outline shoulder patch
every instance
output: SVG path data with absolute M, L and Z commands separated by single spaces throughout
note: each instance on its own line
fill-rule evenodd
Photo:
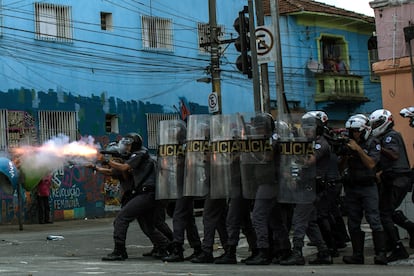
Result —
M 321 148 L 321 144 L 317 143 L 318 144 L 315 144 L 314 148 L 317 150 Z
M 385 141 L 386 143 L 390 143 L 392 139 L 392 138 L 393 137 L 390 136 L 386 137 Z
M 381 150 L 381 145 L 379 144 L 376 145 L 376 150 L 379 151 Z

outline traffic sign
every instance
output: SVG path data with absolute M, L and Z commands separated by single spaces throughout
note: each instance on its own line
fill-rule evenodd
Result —
M 216 92 L 211 92 L 208 97 L 208 101 L 209 113 L 214 113 L 219 112 L 220 108 L 219 110 L 218 96 Z
M 273 34 L 269 27 L 265 26 L 258 26 L 255 31 L 256 40 L 257 56 L 258 62 L 259 64 L 271 62 L 269 61 L 276 61 L 276 53 L 275 49 L 274 44 L 275 43 Z

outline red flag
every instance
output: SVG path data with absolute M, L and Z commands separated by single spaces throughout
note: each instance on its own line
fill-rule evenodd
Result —
M 181 116 L 182 120 L 184 120 L 188 117 L 187 116 L 191 115 L 190 111 L 187 107 L 183 100 L 181 100 Z

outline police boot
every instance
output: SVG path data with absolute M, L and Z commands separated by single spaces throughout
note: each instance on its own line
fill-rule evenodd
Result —
M 329 250 L 331 257 L 339 257 L 339 254 L 337 250 L 336 242 L 334 238 L 330 223 L 327 219 L 320 219 L 322 220 L 318 220 L 318 225 L 324 241 L 325 241 L 326 245 L 329 249 Z
M 280 264 L 281 261 L 288 259 L 292 252 L 290 248 L 288 249 L 282 249 L 275 253 L 274 258 L 273 256 L 272 263 L 275 264 Z
M 395 261 L 409 258 L 409 255 L 401 241 L 398 241 L 395 246 L 391 253 L 387 258 L 387 262 L 393 262 Z
M 387 263 L 386 251 L 385 244 L 385 232 L 383 231 L 374 231 L 372 234 L 374 246 L 375 253 L 374 262 L 376 264 L 382 265 L 386 265 Z
M 123 261 L 128 258 L 128 255 L 126 251 L 125 244 L 117 243 L 115 245 L 114 251 L 106 256 L 102 258 L 102 261 Z
M 162 261 L 169 262 L 182 262 L 184 261 L 183 250 L 184 252 L 182 245 L 178 243 L 173 243 L 172 246 L 171 250 L 171 254 L 167 256 L 161 258 Z
M 402 211 L 398 210 L 399 211 L 395 211 L 393 215 L 393 219 L 394 223 L 403 228 L 407 231 L 410 237 L 409 247 L 412 248 L 414 248 L 414 222 L 410 221 L 403 213 Z
M 202 251 L 201 246 L 195 246 L 193 250 L 193 253 L 190 255 L 184 258 L 184 260 L 189 261 L 190 261 L 194 258 L 200 254 L 201 254 Z
M 403 259 L 408 259 L 409 255 L 402 243 L 399 239 L 399 235 L 398 230 L 393 224 L 386 224 L 388 225 L 384 225 L 384 230 L 387 231 L 388 236 L 389 234 L 390 239 L 392 242 L 392 248 L 391 253 L 387 258 L 388 263 L 391 262 Z
M 283 260 L 280 261 L 280 265 L 305 265 L 305 259 L 303 256 L 302 252 L 302 248 L 296 247 L 294 247 L 291 254 L 287 259 Z
M 365 232 L 361 231 L 360 232 L 356 232 L 350 233 L 353 252 L 353 256 L 344 256 L 343 258 L 343 262 L 347 264 L 364 264 L 364 250 Z
M 251 255 L 245 259 L 243 259 L 239 262 L 244 263 L 247 261 L 248 261 L 253 258 L 257 255 L 259 254 L 259 249 L 255 248 L 252 248 L 251 251 Z
M 269 255 L 269 249 L 267 248 L 259 248 L 258 250 L 258 254 L 250 259 L 245 261 L 245 264 L 248 265 L 268 265 L 271 263 L 271 259 Z
M 200 254 L 192 259 L 191 262 L 194 263 L 212 263 L 214 262 L 214 258 L 212 253 L 207 252 L 203 250 L 202 250 Z
M 159 247 L 157 246 L 154 251 L 152 255 L 153 258 L 157 259 L 161 259 L 169 256 L 167 248 L 167 246 L 159 246 Z
M 219 257 L 215 259 L 214 263 L 217 264 L 237 264 L 236 250 L 236 246 L 234 245 L 228 245 L 226 249 L 224 254 Z
M 316 259 L 313 260 L 309 260 L 309 264 L 312 265 L 329 264 L 333 264 L 333 262 L 330 251 L 329 249 L 325 247 L 319 250 L 318 251 Z

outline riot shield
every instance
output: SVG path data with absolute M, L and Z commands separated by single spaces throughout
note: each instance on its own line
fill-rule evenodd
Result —
M 157 172 L 156 189 L 155 195 L 156 199 L 176 199 L 182 197 L 183 193 L 183 181 L 184 173 L 185 151 L 184 146 L 186 135 L 186 129 L 185 122 L 180 120 L 167 120 L 159 122 L 157 159 L 158 168 Z
M 279 167 L 278 180 L 278 186 L 277 201 L 283 203 L 310 203 L 314 202 L 316 196 L 315 189 L 316 165 L 308 162 L 309 158 L 314 152 L 314 144 L 316 129 L 316 124 L 307 125 L 303 124 L 299 115 L 292 114 L 289 122 L 284 121 L 289 127 L 289 132 L 284 129 L 280 133 L 276 148 L 278 153 L 276 159 Z
M 209 146 L 210 132 L 210 115 L 191 115 L 188 117 L 187 130 L 187 137 L 186 152 L 184 176 L 184 181 L 183 196 L 205 197 L 209 192 L 209 182 L 210 150 Z
M 242 124 L 240 118 L 237 114 L 232 114 L 228 115 L 212 115 L 210 122 L 210 143 L 211 147 L 210 178 L 210 198 L 237 198 L 241 196 L 241 189 L 240 166 L 239 162 L 240 158 L 240 139 L 242 131 Z
M 243 128 L 240 143 L 240 164 L 241 172 L 242 192 L 243 198 L 254 199 L 261 199 L 272 198 L 276 196 L 276 170 L 273 147 L 273 141 L 272 137 L 274 128 L 274 122 L 270 114 L 264 113 L 257 113 L 259 114 L 247 115 L 239 114 L 240 119 L 243 123 Z

